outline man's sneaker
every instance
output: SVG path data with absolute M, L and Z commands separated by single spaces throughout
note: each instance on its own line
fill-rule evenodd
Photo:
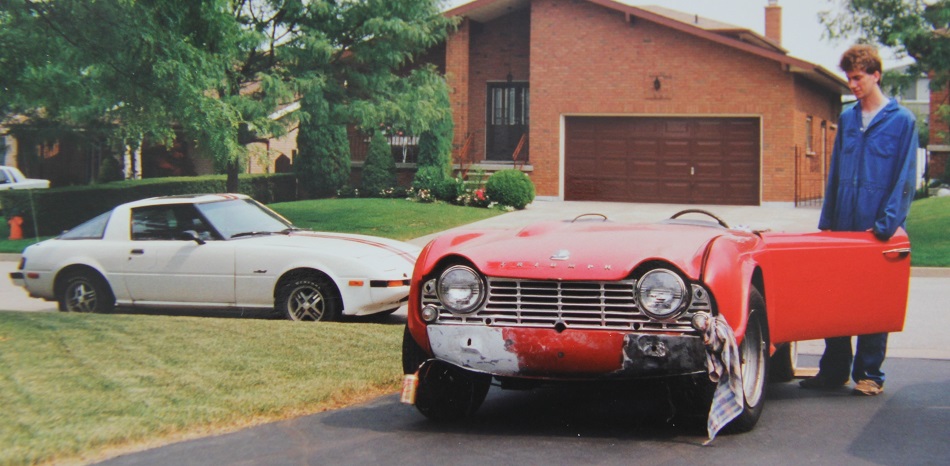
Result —
M 857 382 L 852 392 L 854 395 L 873 396 L 881 394 L 883 391 L 883 386 L 872 380 L 868 379 L 864 379 Z
M 830 390 L 839 388 L 847 384 L 848 380 L 847 379 L 841 380 L 832 380 L 820 374 L 819 375 L 801 380 L 799 384 L 801 388 L 807 389 Z

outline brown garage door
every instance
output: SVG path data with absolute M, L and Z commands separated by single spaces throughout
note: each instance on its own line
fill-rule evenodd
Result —
M 759 205 L 759 119 L 752 118 L 567 117 L 565 132 L 565 199 L 628 202 L 748 205 Z

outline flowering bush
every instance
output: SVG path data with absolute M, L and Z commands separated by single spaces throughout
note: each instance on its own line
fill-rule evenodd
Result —
M 423 188 L 409 188 L 406 193 L 407 200 L 415 201 L 416 202 L 431 203 L 437 200 L 430 190 Z

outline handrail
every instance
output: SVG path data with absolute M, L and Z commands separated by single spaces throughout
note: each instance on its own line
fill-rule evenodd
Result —
M 513 153 L 512 158 L 516 169 L 521 169 L 525 163 L 522 163 L 519 167 L 519 157 L 526 143 L 528 133 L 524 132 L 521 137 L 517 146 Z

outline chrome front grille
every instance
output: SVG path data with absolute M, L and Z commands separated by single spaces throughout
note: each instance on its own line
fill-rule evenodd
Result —
M 635 280 L 599 282 L 552 281 L 493 278 L 489 277 L 486 301 L 477 311 L 466 315 L 455 315 L 441 305 L 436 294 L 436 279 L 424 283 L 421 306 L 432 305 L 439 309 L 438 323 L 461 325 L 484 325 L 502 327 L 519 327 L 660 332 L 674 332 L 689 333 L 694 331 L 690 323 L 693 315 L 700 311 L 712 312 L 708 292 L 699 285 L 692 285 L 690 305 L 686 311 L 671 321 L 657 321 L 640 310 L 634 296 Z

